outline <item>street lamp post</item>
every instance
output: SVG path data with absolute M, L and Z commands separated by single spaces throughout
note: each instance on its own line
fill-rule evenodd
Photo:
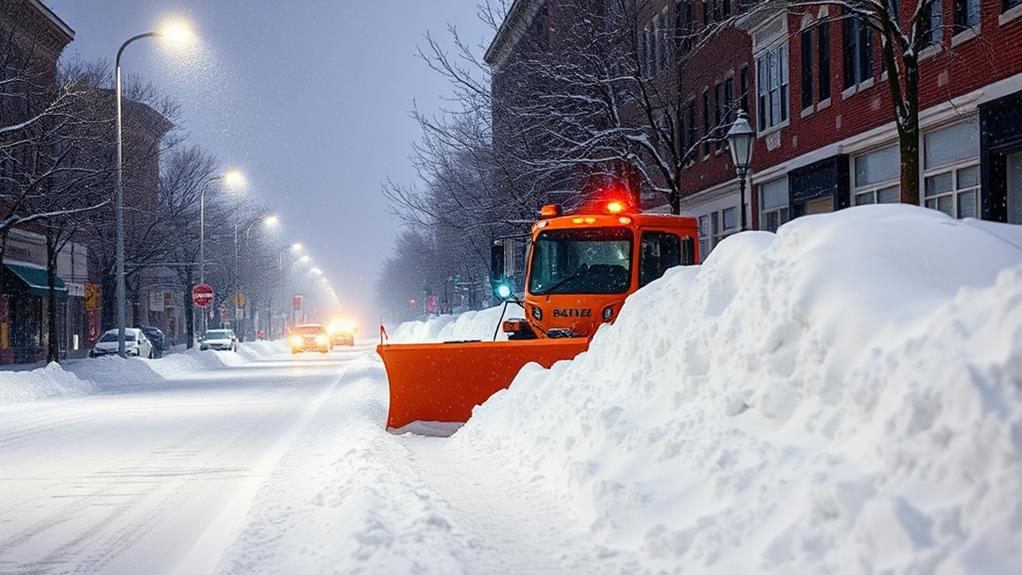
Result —
M 285 296 L 284 273 L 284 265 L 283 261 L 285 253 L 290 252 L 297 254 L 301 253 L 304 248 L 303 244 L 296 242 L 281 249 L 278 254 L 278 304 L 280 305 L 281 329 L 281 336 L 285 332 L 283 308 L 286 306 Z M 272 330 L 273 320 L 271 315 L 270 325 Z
M 123 131 L 122 108 L 122 84 L 121 61 L 124 52 L 131 43 L 147 38 L 158 38 L 179 41 L 191 39 L 191 32 L 186 28 L 179 26 L 172 26 L 159 31 L 154 31 L 136 35 L 125 41 L 118 49 L 115 60 L 115 97 L 116 119 L 116 175 L 115 208 L 116 262 L 115 301 L 116 305 L 116 320 L 118 328 L 118 355 L 125 357 L 126 312 L 125 239 L 123 176 Z
M 244 181 L 244 177 L 239 171 L 233 170 L 223 174 L 212 176 L 205 180 L 200 189 L 200 203 L 199 226 L 200 230 L 199 249 L 199 283 L 204 285 L 205 281 L 204 271 L 205 267 L 205 198 L 206 192 L 210 184 L 214 182 L 224 182 L 230 185 L 241 185 Z M 204 334 L 207 320 L 207 315 L 204 310 L 202 315 L 201 330 Z
M 727 134 L 727 138 L 733 163 L 739 180 L 741 211 L 741 231 L 745 231 L 747 227 L 746 203 L 745 190 L 754 147 L 755 132 L 749 123 L 748 116 L 744 109 L 740 109 L 736 119 Z
M 235 293 L 234 299 L 235 309 L 235 318 L 238 323 L 238 328 L 243 338 L 245 333 L 241 330 L 242 320 L 237 317 L 237 312 L 240 302 L 239 294 L 243 293 L 242 290 L 242 276 L 240 268 L 240 249 L 239 240 L 240 230 L 244 229 L 247 237 L 252 226 L 257 223 L 262 223 L 267 226 L 275 226 L 279 223 L 279 219 L 276 215 L 270 214 L 265 214 L 251 219 L 243 223 L 235 221 L 234 230 L 234 269 L 235 279 L 234 283 Z

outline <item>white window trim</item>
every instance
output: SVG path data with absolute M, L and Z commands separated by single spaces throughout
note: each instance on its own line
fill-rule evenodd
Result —
M 1004 26 L 1013 21 L 1022 17 L 1022 5 L 1019 5 L 1001 13 L 998 19 L 999 26 Z
M 965 29 L 952 36 L 951 47 L 955 48 L 976 38 L 981 34 L 981 26 L 977 24 L 977 26 Z
M 785 175 L 784 177 L 757 184 L 757 189 L 759 200 L 758 210 L 759 212 L 759 229 L 768 229 L 765 225 L 770 214 L 777 213 L 779 222 L 778 228 L 791 220 L 790 189 L 788 191 L 788 202 L 778 206 L 767 209 L 763 206 L 763 201 L 764 195 L 762 190 L 766 186 L 777 182 L 783 179 L 786 190 L 788 187 L 788 179 Z M 781 212 L 787 212 L 787 218 L 781 218 Z
M 883 190 L 893 188 L 900 188 L 900 180 L 893 180 L 881 184 L 868 186 L 861 188 L 851 190 L 850 206 L 855 207 L 859 205 L 867 205 L 879 203 L 878 198 L 878 193 Z M 866 194 L 872 194 L 874 200 L 865 204 L 856 204 L 856 197 Z
M 790 73 L 790 50 L 787 44 L 783 42 L 771 44 L 759 52 L 754 58 L 756 84 L 755 97 L 757 117 L 756 121 L 757 137 L 762 137 L 790 125 L 792 113 Z M 765 114 L 769 124 L 770 86 L 770 77 L 767 78 L 767 102 L 768 110 L 760 109 L 760 84 L 759 80 L 761 63 L 765 58 L 769 58 L 769 53 L 782 48 L 784 52 L 785 67 L 778 66 L 778 73 L 782 79 L 786 73 L 789 75 L 787 84 L 779 84 L 778 93 L 779 98 L 782 90 L 787 90 L 787 111 L 781 110 L 785 119 L 775 124 L 766 126 L 763 130 L 759 130 L 759 116 Z
M 970 158 L 922 171 L 920 182 L 920 206 L 925 207 L 928 200 L 936 200 L 941 197 L 951 196 L 953 200 L 952 209 L 952 217 L 958 219 L 959 205 L 959 194 L 974 189 L 977 193 L 977 213 L 975 217 L 979 217 L 982 194 L 982 183 L 978 182 L 973 188 L 958 189 L 957 171 L 972 167 L 981 167 L 980 156 Z M 926 197 L 925 183 L 927 178 L 939 175 L 949 173 L 952 177 L 952 190 L 935 196 Z
M 897 149 L 900 157 L 900 150 L 897 143 L 888 141 L 882 145 L 868 148 L 857 152 L 850 157 L 849 182 L 849 206 L 854 207 L 856 206 L 855 200 L 856 196 L 868 193 L 874 194 L 874 203 L 876 203 L 876 194 L 881 190 L 900 185 L 900 173 L 887 180 L 868 184 L 856 187 L 856 160 L 861 157 L 886 149 L 893 146 Z

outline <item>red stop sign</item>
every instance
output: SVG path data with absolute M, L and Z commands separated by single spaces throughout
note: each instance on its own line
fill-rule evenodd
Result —
M 199 284 L 193 287 L 192 294 L 193 304 L 201 308 L 205 308 L 211 305 L 214 300 L 214 292 L 212 287 L 207 284 Z

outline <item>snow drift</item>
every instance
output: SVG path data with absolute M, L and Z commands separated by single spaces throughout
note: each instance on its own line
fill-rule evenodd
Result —
M 63 364 L 52 363 L 44 367 L 28 370 L 0 371 L 0 405 L 64 397 L 76 397 L 158 383 L 170 379 L 192 376 L 208 371 L 244 363 L 287 352 L 286 343 L 277 342 L 245 342 L 239 348 L 238 353 L 211 351 L 187 350 L 154 360 L 131 358 L 124 359 L 112 356 L 68 361 Z
M 509 390 L 494 395 L 451 440 L 458 449 L 491 455 L 494 465 L 509 465 L 531 477 L 536 489 L 553 489 L 572 501 L 590 527 L 594 543 L 609 555 L 631 556 L 644 568 L 706 573 L 793 572 L 983 573 L 1014 572 L 1022 562 L 1022 227 L 953 220 L 933 211 L 904 206 L 872 206 L 794 220 L 775 234 L 751 231 L 724 240 L 702 266 L 675 270 L 630 298 L 615 325 L 601 328 L 587 353 L 547 370 L 526 365 Z
M 511 303 L 505 310 L 503 305 L 482 310 L 466 312 L 458 315 L 444 315 L 430 318 L 425 321 L 414 321 L 401 323 L 391 335 L 390 341 L 394 343 L 417 343 L 472 340 L 492 341 L 495 331 L 504 320 L 523 317 L 523 309 Z M 501 331 L 497 335 L 497 340 L 506 340 L 508 336 Z

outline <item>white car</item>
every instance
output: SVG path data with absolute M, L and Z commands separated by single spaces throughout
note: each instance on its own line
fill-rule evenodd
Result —
M 232 329 L 217 329 L 215 330 L 208 330 L 200 340 L 200 350 L 216 350 L 237 352 L 238 339 Z
M 137 328 L 125 328 L 125 354 L 128 356 L 152 359 L 153 355 L 153 346 L 142 330 Z M 116 355 L 118 351 L 118 344 L 119 334 L 116 328 L 105 332 L 89 354 L 90 357 L 98 357 L 106 355 Z

